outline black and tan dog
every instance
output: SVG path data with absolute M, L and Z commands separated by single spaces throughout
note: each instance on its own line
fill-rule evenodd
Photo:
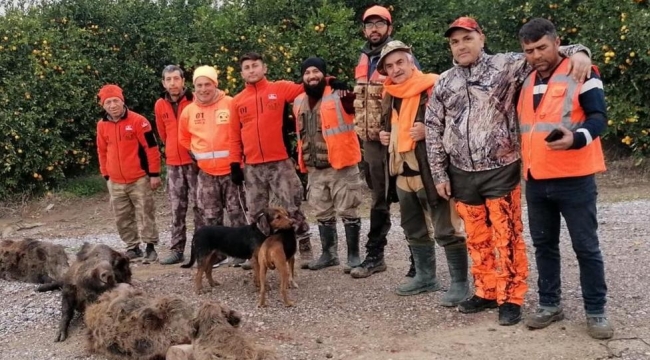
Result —
M 295 255 L 297 247 L 297 242 L 294 229 L 292 229 L 281 230 L 267 238 L 253 257 L 254 262 L 256 259 L 258 275 L 256 285 L 260 285 L 260 297 L 258 305 L 262 307 L 266 306 L 266 278 L 267 270 L 277 269 L 280 277 L 280 291 L 284 304 L 288 307 L 293 306 L 294 303 L 288 299 L 288 286 L 298 287 L 294 280 L 294 269 Z
M 204 272 L 211 287 L 221 284 L 212 278 L 212 266 L 229 256 L 242 259 L 250 259 L 267 237 L 281 229 L 292 229 L 293 222 L 285 209 L 270 207 L 257 213 L 251 224 L 238 227 L 214 226 L 205 226 L 198 229 L 193 236 L 190 261 L 180 267 L 189 268 L 197 261 L 197 272 L 194 279 L 197 295 L 202 289 L 202 277 Z M 257 272 L 254 272 L 254 277 L 257 277 Z M 255 268 L 256 263 L 252 261 Z

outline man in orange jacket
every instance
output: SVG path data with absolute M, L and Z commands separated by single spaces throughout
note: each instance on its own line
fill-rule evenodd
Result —
M 527 61 L 535 70 L 524 81 L 519 97 L 518 112 L 521 134 L 521 144 L 530 232 L 534 247 L 538 273 L 539 306 L 535 312 L 526 319 L 526 326 L 535 329 L 543 328 L 565 317 L 561 305 L 560 216 L 564 217 L 580 270 L 580 279 L 589 335 L 597 339 L 607 339 L 613 336 L 614 331 L 606 316 L 605 309 L 607 289 L 603 261 L 598 238 L 596 173 L 606 171 L 600 136 L 607 123 L 607 108 L 602 81 L 594 70 L 584 83 L 578 82 L 568 76 L 569 60 L 559 53 L 560 39 L 553 23 L 545 19 L 537 18 L 529 21 L 520 29 L 519 36 Z M 559 135 L 554 139 L 553 130 Z
M 318 270 L 326 267 L 339 265 L 338 252 L 338 240 L 336 224 L 336 215 L 340 216 L 343 221 L 347 245 L 347 265 L 344 269 L 345 274 L 360 264 L 359 251 L 359 238 L 361 223 L 357 210 L 362 200 L 362 189 L 365 185 L 361 180 L 358 164 L 361 160 L 361 152 L 357 134 L 354 130 L 354 93 L 349 92 L 342 98 L 325 84 L 326 64 L 322 58 L 310 57 L 301 64 L 304 92 L 294 100 L 293 111 L 296 121 L 296 132 L 298 136 L 298 161 L 301 172 L 308 174 L 308 201 L 315 211 L 315 217 L 318 222 L 322 251 L 320 258 L 309 264 L 309 269 Z
M 163 144 L 167 170 L 167 190 L 171 207 L 172 220 L 171 231 L 171 255 L 159 261 L 163 265 L 175 264 L 183 261 L 183 255 L 186 243 L 186 215 L 190 200 L 193 204 L 194 218 L 194 230 L 198 229 L 201 225 L 200 215 L 197 203 L 196 190 L 198 168 L 192 159 L 187 149 L 181 146 L 178 141 L 178 119 L 184 108 L 193 101 L 193 95 L 184 85 L 184 71 L 176 65 L 167 65 L 162 72 L 162 83 L 165 90 L 161 98 L 156 101 L 154 109 L 158 134 Z
M 131 259 L 143 257 L 139 244 L 141 240 L 147 244 L 143 262 L 153 262 L 158 258 L 154 246 L 160 241 L 155 220 L 155 204 L 152 192 L 161 185 L 160 174 L 160 154 L 154 133 L 149 122 L 145 117 L 130 110 L 125 106 L 122 89 L 116 85 L 110 84 L 102 87 L 98 94 L 99 102 L 107 114 L 97 123 L 97 144 L 100 172 L 106 179 L 119 236 L 127 247 L 127 255 Z M 140 234 L 138 234 L 138 222 L 140 226 Z
M 287 103 L 291 103 L 304 90 L 302 85 L 287 81 L 270 82 L 265 77 L 267 69 L 262 57 L 256 53 L 248 53 L 241 57 L 240 62 L 242 75 L 247 87 L 233 98 L 230 114 L 231 118 L 230 155 L 232 181 L 239 186 L 246 182 L 247 207 L 251 216 L 268 206 L 271 193 L 275 197 L 280 205 L 285 207 L 295 221 L 296 231 L 301 259 L 301 268 L 306 268 L 312 257 L 310 238 L 310 228 L 300 207 L 302 186 L 287 150 L 288 146 L 285 142 L 285 134 L 295 129 L 295 122 L 285 122 L 284 110 Z M 243 160 L 246 165 L 242 171 L 241 164 Z
M 223 225 L 224 219 L 224 207 L 228 214 L 231 226 L 241 226 L 246 224 L 244 210 L 240 201 L 240 190 L 237 185 L 232 182 L 230 176 L 230 129 L 232 119 L 230 109 L 232 98 L 218 88 L 217 72 L 213 66 L 200 66 L 194 70 L 193 77 L 195 92 L 195 101 L 184 109 L 179 120 L 179 144 L 190 151 L 195 159 L 200 170 L 198 175 L 197 190 L 197 198 L 202 220 L 205 225 Z

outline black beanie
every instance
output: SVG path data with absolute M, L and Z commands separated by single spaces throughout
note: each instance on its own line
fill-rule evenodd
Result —
M 315 67 L 320 70 L 323 74 L 324 75 L 326 75 L 326 64 L 324 60 L 318 57 L 310 57 L 303 61 L 301 65 L 301 75 L 304 75 L 305 71 L 311 66 Z

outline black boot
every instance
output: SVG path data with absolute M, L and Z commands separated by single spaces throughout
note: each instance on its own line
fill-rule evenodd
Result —
M 347 263 L 344 269 L 344 273 L 349 274 L 352 268 L 358 267 L 361 263 L 359 255 L 359 249 L 360 223 L 360 218 L 354 219 L 345 219 L 344 227 L 345 231 L 347 246 Z
M 368 240 L 366 244 L 367 255 L 363 262 L 357 267 L 351 269 L 350 274 L 353 278 L 365 278 L 375 273 L 386 271 L 387 267 L 384 261 L 384 248 L 387 242 L 386 235 L 390 228 L 390 214 L 385 211 L 371 210 L 370 215 L 370 230 L 368 234 Z
M 416 273 L 416 270 L 413 257 L 412 250 L 410 246 L 409 245 L 409 250 L 410 254 L 409 259 L 410 263 L 410 267 L 406 275 L 404 276 L 412 278 L 415 277 Z
M 308 266 L 310 270 L 318 270 L 327 267 L 339 265 L 338 252 L 338 240 L 336 226 L 336 222 L 332 223 L 323 223 L 319 224 L 319 230 L 322 247 L 322 253 L 319 259 L 310 262 Z

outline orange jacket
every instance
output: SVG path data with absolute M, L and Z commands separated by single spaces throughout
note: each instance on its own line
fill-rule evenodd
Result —
M 569 60 L 565 59 L 557 68 L 549 80 L 545 94 L 538 106 L 537 111 L 533 111 L 533 98 L 535 83 L 536 71 L 529 75 L 522 87 L 517 108 L 519 118 L 521 135 L 521 147 L 524 169 L 524 178 L 528 180 L 528 171 L 536 179 L 548 179 L 583 176 L 605 171 L 604 157 L 599 137 L 595 139 L 583 148 L 564 150 L 550 150 L 546 145 L 545 138 L 550 132 L 561 124 L 570 130 L 577 128 L 585 121 L 586 116 L 578 101 L 582 85 L 574 81 L 568 74 Z
M 344 111 L 341 101 L 338 95 L 332 93 L 332 89 L 327 85 L 324 92 L 319 109 L 321 123 L 322 135 L 326 143 L 328 159 L 331 167 L 338 170 L 346 167 L 358 164 L 361 160 L 361 154 L 359 140 L 354 128 L 354 115 L 351 115 Z M 306 173 L 307 168 L 304 162 L 302 147 L 303 142 L 300 138 L 300 130 L 299 121 L 302 121 L 302 116 L 303 102 L 308 100 L 304 92 L 296 98 L 293 105 L 293 111 L 296 122 L 296 131 L 298 135 L 298 160 L 301 172 Z
M 375 69 L 371 75 L 370 79 L 368 79 L 369 59 L 368 55 L 361 53 L 357 66 L 355 68 L 355 79 L 359 82 L 369 82 L 383 83 L 386 77 L 378 73 L 379 72 Z
M 213 103 L 204 105 L 197 102 L 193 102 L 185 108 L 179 119 L 179 128 L 178 133 L 179 143 L 182 147 L 191 151 L 197 161 L 198 167 L 206 173 L 215 176 L 230 175 L 230 156 L 229 152 L 230 144 L 230 109 L 232 98 L 220 91 Z
M 193 101 L 192 93 L 187 91 L 178 99 L 176 113 L 166 92 L 161 98 L 156 101 L 154 109 L 156 126 L 161 140 L 165 146 L 166 164 L 178 166 L 193 163 L 188 151 L 184 148 L 179 146 L 178 141 L 178 119 L 184 108 Z
M 107 116 L 97 123 L 97 146 L 100 169 L 100 173 L 106 178 L 116 183 L 127 184 L 132 183 L 147 175 L 154 177 L 159 176 L 161 166 L 159 149 L 150 123 L 145 117 L 127 109 L 124 114 L 118 121 L 109 120 Z
M 257 164 L 285 160 L 288 156 L 283 137 L 283 115 L 285 104 L 293 102 L 296 97 L 304 91 L 302 84 L 298 84 L 288 81 L 269 82 L 265 78 L 255 84 L 246 84 L 245 89 L 233 98 L 230 114 L 231 118 L 230 157 L 230 162 L 241 162 L 243 158 L 246 164 Z

